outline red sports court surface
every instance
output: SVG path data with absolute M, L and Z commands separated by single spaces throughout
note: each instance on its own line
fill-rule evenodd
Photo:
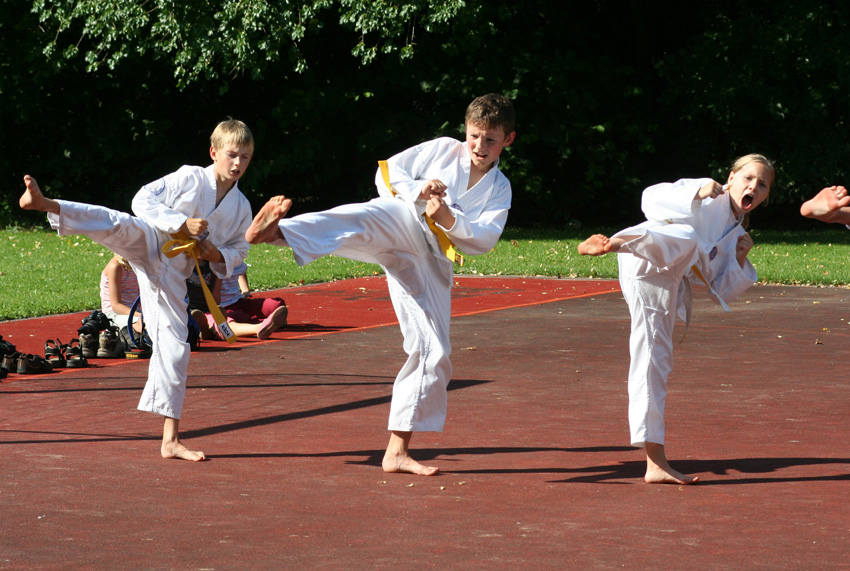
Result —
M 192 360 L 182 431 L 190 445 L 206 452 L 211 461 L 197 464 L 159 459 L 160 418 L 135 410 L 146 375 L 146 361 L 92 360 L 92 367 L 37 376 L 11 375 L 0 387 L 0 569 L 649 569 L 850 569 L 850 391 L 847 380 L 850 289 L 762 286 L 747 291 L 729 314 L 700 299 L 685 343 L 677 346 L 667 408 L 668 454 L 676 468 L 701 477 L 696 487 L 644 485 L 642 452 L 629 447 L 626 414 L 628 312 L 615 281 L 458 277 L 454 295 L 454 367 L 446 432 L 414 435 L 414 455 L 442 471 L 432 479 L 380 471 L 392 381 L 405 356 L 383 279 L 376 277 L 277 291 L 289 304 L 291 326 L 265 342 L 205 343 Z M 84 314 L 0 323 L 0 334 L 25 351 L 42 353 L 45 338 L 70 339 Z

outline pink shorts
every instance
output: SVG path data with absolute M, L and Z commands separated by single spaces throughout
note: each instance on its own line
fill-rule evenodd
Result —
M 250 297 L 248 298 L 243 298 L 233 304 L 222 309 L 227 321 L 227 322 L 248 323 L 259 323 L 268 317 L 278 308 L 286 305 L 282 298 L 272 298 Z M 212 315 L 208 313 L 206 315 L 209 326 L 214 327 L 215 323 Z

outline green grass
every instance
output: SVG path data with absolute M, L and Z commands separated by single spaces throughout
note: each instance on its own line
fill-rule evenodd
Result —
M 107 250 L 82 236 L 60 237 L 53 231 L 14 229 L 0 230 L 0 321 L 60 313 L 83 311 L 99 307 L 99 287 L 100 273 L 111 255 Z M 617 278 L 616 256 L 584 257 L 576 253 L 576 245 L 590 234 L 598 232 L 610 234 L 613 229 L 556 229 L 534 230 L 508 228 L 493 251 L 485 255 L 468 257 L 466 265 L 457 272 L 462 275 L 508 275 L 607 278 Z M 756 245 L 749 257 L 759 272 L 761 283 L 800 285 L 846 286 L 850 283 L 850 230 L 825 225 L 817 231 L 796 232 L 752 231 Z M 295 264 L 290 249 L 261 245 L 251 247 L 248 259 L 250 284 L 256 291 L 355 277 L 381 274 L 378 266 L 329 257 L 300 268 Z

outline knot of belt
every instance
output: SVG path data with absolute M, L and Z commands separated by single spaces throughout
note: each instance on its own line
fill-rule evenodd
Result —
M 173 258 L 180 254 L 184 254 L 190 256 L 194 261 L 209 311 L 213 316 L 217 326 L 226 339 L 228 343 L 232 343 L 236 342 L 237 338 L 228 325 L 226 319 L 210 291 L 202 274 L 199 262 L 197 240 L 189 237 L 182 231 L 171 235 L 173 239 L 166 242 L 162 247 L 162 251 L 165 256 L 169 258 Z

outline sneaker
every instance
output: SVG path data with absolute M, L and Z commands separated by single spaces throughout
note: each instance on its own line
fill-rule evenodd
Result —
M 98 334 L 81 333 L 79 337 L 79 342 L 82 352 L 82 356 L 88 359 L 95 358 L 99 349 L 99 343 Z
M 17 373 L 22 374 L 39 374 L 48 373 L 53 371 L 53 365 L 49 362 L 38 355 L 28 354 L 21 354 L 17 363 Z
M 279 307 L 261 323 L 257 331 L 257 338 L 263 340 L 268 339 L 272 333 L 285 325 L 287 320 L 288 310 L 286 306 Z
M 117 328 L 110 327 L 101 332 L 99 339 L 99 346 L 97 353 L 97 358 L 124 358 L 125 354 L 125 349 L 124 345 L 118 337 Z

